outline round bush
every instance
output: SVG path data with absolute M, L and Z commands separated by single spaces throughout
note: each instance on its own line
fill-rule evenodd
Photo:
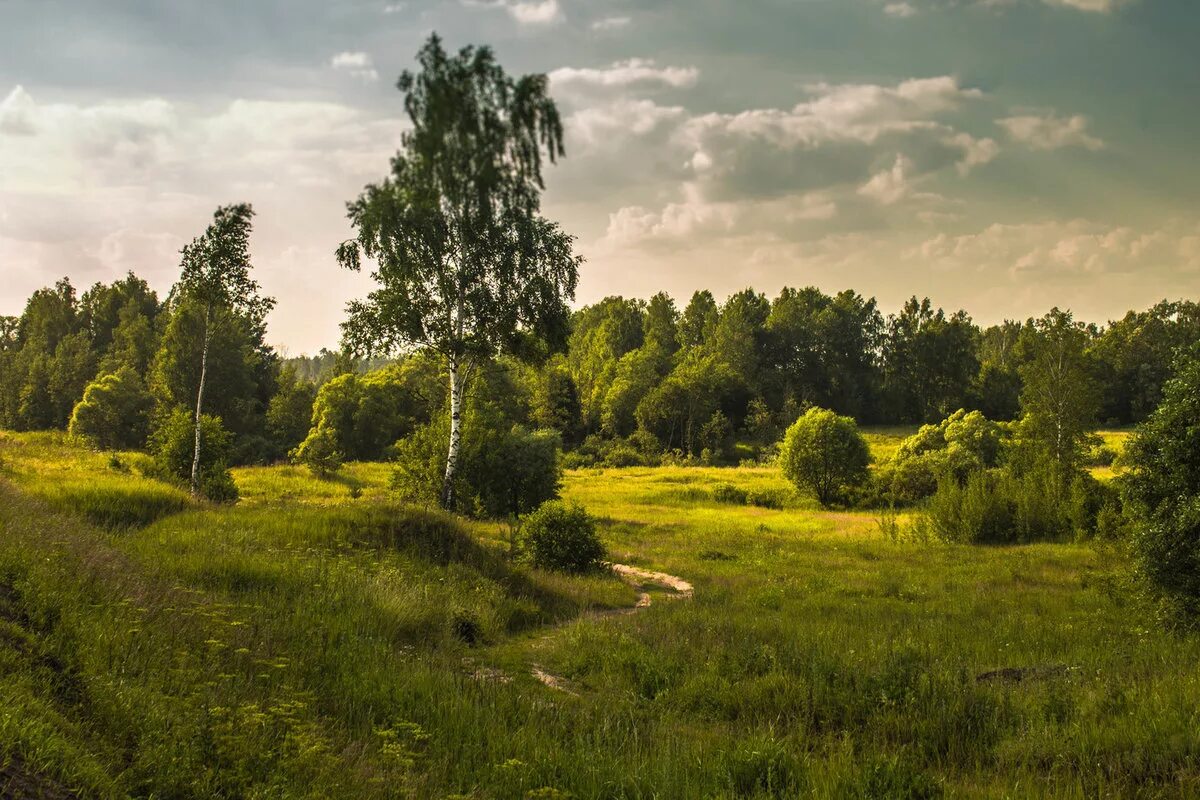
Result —
M 864 484 L 869 476 L 870 451 L 854 420 L 825 409 L 812 408 L 802 416 L 787 430 L 780 452 L 779 460 L 784 475 L 800 489 L 812 492 L 822 506 L 828 506 L 845 498 L 849 491 Z
M 598 537 L 594 518 L 581 506 L 560 501 L 550 501 L 541 506 L 527 518 L 523 527 L 522 537 L 525 550 L 534 565 L 541 568 L 572 572 L 583 572 L 597 568 L 605 555 L 605 550 Z

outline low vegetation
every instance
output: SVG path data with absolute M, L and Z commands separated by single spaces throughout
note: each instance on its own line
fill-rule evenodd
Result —
M 1199 640 L 1152 625 L 1118 554 L 1071 542 L 995 549 L 890 540 L 878 533 L 875 512 L 824 511 L 770 468 L 657 467 L 574 471 L 565 475 L 564 497 L 589 509 L 609 559 L 685 576 L 696 587 L 694 600 L 658 603 L 632 617 L 585 613 L 634 606 L 633 590 L 611 574 L 545 571 L 508 558 L 505 527 L 396 506 L 390 499 L 388 466 L 351 463 L 327 481 L 294 467 L 234 469 L 242 500 L 237 506 L 208 505 L 155 478 L 150 458 L 122 453 L 119 467 L 56 436 L 4 434 L 0 556 L 2 759 L 45 782 L 99 797 L 324 797 L 857 797 L 1012 796 L 1035 784 L 1044 796 L 1186 796 L 1200 789 L 1193 709 L 1200 700 Z M 138 492 L 168 492 L 180 502 L 159 516 L 116 528 L 91 523 L 86 507 L 61 504 L 44 487 L 97 475 L 112 476 L 100 489 L 117 505 Z M 785 493 L 784 509 L 733 501 Z M 563 688 L 548 688 L 530 674 L 535 666 Z

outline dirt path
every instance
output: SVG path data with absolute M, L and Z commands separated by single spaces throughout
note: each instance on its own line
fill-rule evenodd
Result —
M 652 603 L 652 596 L 647 590 L 648 586 L 656 585 L 670 590 L 672 594 L 664 596 L 671 599 L 691 599 L 694 595 L 694 588 L 691 583 L 677 576 L 616 563 L 606 565 L 624 581 L 639 591 L 636 605 L 627 608 L 609 609 L 593 612 L 587 616 L 594 618 L 633 614 L 650 607 Z M 535 663 L 531 668 L 531 675 L 548 688 L 574 695 L 577 694 L 565 679 L 548 672 Z

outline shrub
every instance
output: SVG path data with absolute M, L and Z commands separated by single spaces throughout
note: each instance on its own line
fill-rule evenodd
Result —
M 1092 467 L 1112 467 L 1117 460 L 1119 454 L 1115 449 L 1102 443 L 1097 443 L 1087 451 L 1085 458 L 1085 465 Z
M 900 503 L 912 503 L 933 495 L 944 475 L 953 475 L 962 483 L 971 472 L 998 466 L 1005 428 L 988 420 L 978 411 L 967 412 L 960 409 L 939 423 L 923 426 L 918 432 L 901 443 L 890 465 L 891 482 L 889 501 Z
M 82 399 L 76 404 L 70 419 L 69 430 L 72 435 L 88 440 L 101 449 L 135 449 L 145 445 L 149 421 L 149 414 L 153 401 L 138 375 L 131 367 L 125 366 L 115 372 L 100 376 L 85 388 Z
M 822 506 L 828 506 L 844 498 L 849 490 L 862 485 L 867 481 L 870 452 L 853 419 L 824 409 L 812 408 L 787 429 L 781 449 L 779 459 L 783 474 L 799 488 L 813 493 Z
M 747 491 L 728 483 L 720 483 L 713 487 L 712 492 L 713 500 L 718 503 L 733 505 L 745 505 L 748 499 L 748 495 Z
M 181 406 L 162 419 L 151 438 L 151 448 L 154 454 L 155 472 L 164 479 L 186 485 L 190 482 L 194 442 L 194 424 L 192 414 Z M 201 421 L 201 450 L 199 491 L 201 495 L 216 502 L 235 502 L 238 498 L 237 488 L 227 466 L 233 437 L 222 425 L 220 418 L 202 414 Z
M 558 496 L 562 470 L 559 433 L 551 430 L 530 431 L 520 426 L 508 428 L 478 425 L 465 430 L 459 456 L 459 469 L 455 490 L 458 513 L 491 518 L 513 518 L 525 515 L 545 502 Z M 405 500 L 433 506 L 440 498 L 449 439 L 448 424 L 439 418 L 396 444 L 396 466 L 391 485 Z
M 1132 543 L 1140 573 L 1153 589 L 1186 615 L 1200 617 L 1200 343 L 1178 356 L 1175 377 L 1165 385 L 1163 402 L 1144 424 L 1139 427 L 1127 446 L 1123 461 L 1130 471 L 1125 480 L 1125 498 L 1136 522 Z
M 792 498 L 790 490 L 778 488 L 770 489 L 752 489 L 746 492 L 746 503 L 753 506 L 776 510 L 783 510 Z
M 307 466 L 315 477 L 327 477 L 340 469 L 344 457 L 338 449 L 337 438 L 329 428 L 320 426 L 312 429 L 306 438 L 289 454 L 293 461 Z
M 933 528 L 934 535 L 946 542 L 1001 543 L 1014 541 L 1018 531 L 1015 524 L 1016 512 L 1013 501 L 1008 495 L 1005 476 L 995 471 L 981 471 L 970 475 L 964 485 L 951 476 L 944 477 L 928 505 L 928 519 Z
M 1070 538 L 1085 539 L 1095 535 L 1098 517 L 1102 508 L 1115 502 L 1112 492 L 1086 473 L 1064 475 L 1056 465 L 1045 462 L 1030 470 L 1017 473 L 1009 469 L 972 472 L 962 483 L 952 475 L 944 475 L 928 505 L 928 519 L 934 535 L 946 541 L 996 544 L 1036 541 L 1062 541 Z
M 546 502 L 527 518 L 522 529 L 522 545 L 532 563 L 541 568 L 573 572 L 584 572 L 597 568 L 605 555 L 605 551 L 597 535 L 595 521 L 585 509 L 576 504 L 568 504 L 561 501 Z

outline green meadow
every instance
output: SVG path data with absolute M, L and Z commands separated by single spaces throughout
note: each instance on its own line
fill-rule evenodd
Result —
M 50 797 L 678 798 L 1191 797 L 1200 791 L 1200 639 L 1157 629 L 1129 586 L 1121 555 L 1090 543 L 987 547 L 890 540 L 872 513 L 821 511 L 770 468 L 630 468 L 569 471 L 562 493 L 596 514 L 612 561 L 677 576 L 694 586 L 691 598 L 655 584 L 635 588 L 611 573 L 571 576 L 530 569 L 508 559 L 510 529 L 394 503 L 388 464 L 349 464 L 336 479 L 321 480 L 294 466 L 235 468 L 241 503 L 210 506 L 143 475 L 145 455 L 89 453 L 55 433 L 0 435 L 0 710 L 0 764 L 9 786 Z M 906 429 L 868 431 L 877 457 L 893 450 Z M 640 590 L 650 595 L 650 606 L 634 610 Z

